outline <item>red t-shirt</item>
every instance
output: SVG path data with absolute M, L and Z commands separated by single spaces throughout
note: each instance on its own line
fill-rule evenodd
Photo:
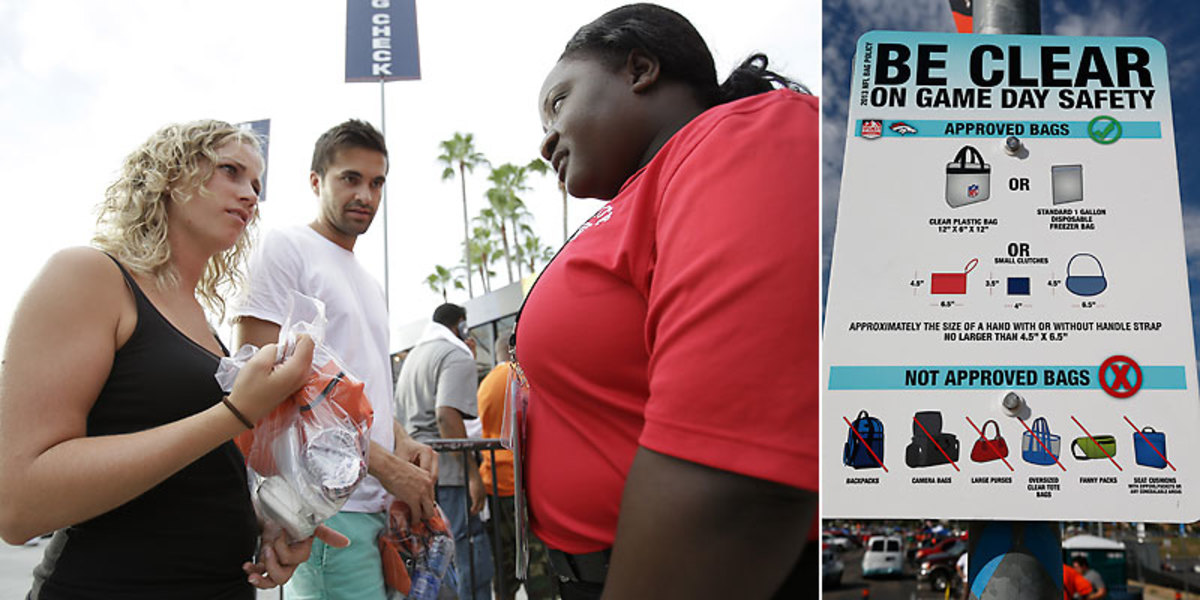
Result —
M 612 546 L 625 479 L 638 445 L 676 458 L 808 490 L 818 490 L 818 123 L 818 99 L 781 89 L 711 108 L 685 126 L 594 216 L 543 273 L 528 299 L 519 324 L 518 355 L 532 388 L 527 420 L 527 481 L 533 532 L 550 546 L 571 553 L 591 552 Z

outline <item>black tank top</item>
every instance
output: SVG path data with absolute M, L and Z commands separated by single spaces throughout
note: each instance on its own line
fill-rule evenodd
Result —
M 255 593 L 241 567 L 256 550 L 257 524 L 249 494 L 244 457 L 230 440 L 131 501 L 97 517 L 56 532 L 35 572 L 31 600 L 80 599 L 254 599 Z M 137 325 L 127 342 L 116 352 L 110 373 L 87 419 L 88 437 L 137 432 L 186 418 L 220 402 L 222 393 L 213 376 L 220 359 L 175 328 L 153 306 L 123 266 L 117 263 L 134 295 L 137 309 Z

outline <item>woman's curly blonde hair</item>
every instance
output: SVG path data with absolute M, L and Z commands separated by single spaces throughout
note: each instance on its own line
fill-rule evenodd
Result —
M 213 119 L 165 126 L 125 158 L 118 179 L 106 189 L 104 201 L 98 206 L 97 232 L 93 239 L 94 245 L 114 256 L 134 272 L 152 277 L 160 289 L 168 289 L 180 283 L 168 243 L 167 202 L 183 203 L 189 201 L 195 194 L 208 195 L 205 185 L 214 172 L 219 159 L 215 150 L 231 140 L 246 143 L 261 153 L 261 141 L 253 131 Z M 211 257 L 197 286 L 196 293 L 203 304 L 221 320 L 224 316 L 225 302 L 218 291 L 240 285 L 243 278 L 241 270 L 251 236 L 251 227 L 257 223 L 257 211 L 253 211 L 247 228 L 232 247 Z

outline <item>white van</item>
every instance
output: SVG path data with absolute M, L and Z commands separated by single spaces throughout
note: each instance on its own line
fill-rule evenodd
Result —
M 876 536 L 869 539 L 866 551 L 862 560 L 862 571 L 863 577 L 886 575 L 901 575 L 903 570 L 903 556 L 902 541 L 900 537 L 890 536 Z

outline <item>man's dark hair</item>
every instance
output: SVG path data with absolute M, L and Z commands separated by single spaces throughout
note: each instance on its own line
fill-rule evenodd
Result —
M 1076 556 L 1072 558 L 1072 563 L 1077 563 L 1082 565 L 1084 569 L 1089 569 L 1089 563 L 1087 559 L 1083 556 Z
M 433 321 L 443 325 L 452 331 L 456 331 L 458 321 L 466 317 L 466 312 L 463 307 L 450 303 L 446 303 L 437 307 L 433 314 Z
M 567 44 L 559 60 L 578 54 L 594 56 L 614 70 L 624 65 L 630 52 L 636 49 L 647 53 L 659 60 L 661 77 L 688 84 L 699 102 L 709 107 L 774 89 L 776 85 L 807 92 L 800 84 L 767 69 L 767 56 L 757 52 L 742 62 L 723 84 L 718 84 L 714 62 L 710 51 L 700 34 L 686 18 L 674 11 L 654 4 L 641 3 L 623 6 L 612 10 L 579 29 Z
M 322 176 L 333 161 L 338 151 L 349 148 L 362 148 L 379 152 L 386 158 L 388 154 L 385 141 L 383 135 L 369 123 L 356 119 L 350 119 L 334 127 L 322 134 L 315 144 L 312 159 L 311 170 Z

